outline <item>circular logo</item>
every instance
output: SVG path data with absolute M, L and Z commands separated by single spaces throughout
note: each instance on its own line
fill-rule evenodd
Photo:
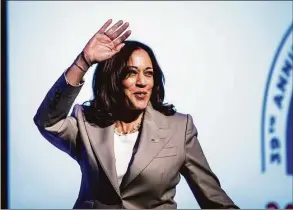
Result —
M 293 22 L 285 33 L 275 54 L 269 73 L 265 91 L 262 110 L 261 131 L 261 146 L 262 172 L 277 175 L 275 176 L 281 175 L 292 176 L 293 159 L 292 152 L 293 143 L 292 134 L 293 125 L 292 121 L 293 113 L 292 89 L 293 85 L 293 67 L 293 51 L 292 36 Z

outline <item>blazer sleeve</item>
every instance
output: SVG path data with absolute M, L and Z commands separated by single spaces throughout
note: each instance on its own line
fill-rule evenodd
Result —
M 196 127 L 194 126 L 192 117 L 189 115 L 187 115 L 187 121 L 185 145 L 186 158 L 184 163 L 180 171 L 186 180 L 190 188 L 198 203 L 201 208 L 210 208 L 208 209 L 217 208 L 232 208 L 239 209 L 228 196 L 222 188 L 221 189 L 220 183 L 216 175 L 212 171 L 207 161 L 199 142 L 197 138 L 198 133 Z
M 79 107 L 75 106 L 70 117 L 68 114 L 75 100 L 83 85 L 83 84 L 76 86 L 71 86 L 67 81 L 64 72 L 59 78 L 51 88 L 46 95 L 44 99 L 38 109 L 33 119 L 41 134 L 52 144 L 61 150 L 67 153 L 76 160 L 76 149 L 78 134 L 78 128 L 76 119 L 76 115 Z

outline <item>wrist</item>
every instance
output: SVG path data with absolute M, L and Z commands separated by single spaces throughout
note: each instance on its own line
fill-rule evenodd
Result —
M 81 54 L 82 56 L 82 57 L 89 67 L 91 67 L 92 63 L 92 62 L 87 53 L 83 50 Z
M 74 64 L 78 67 L 80 67 L 78 68 L 84 72 L 87 72 L 88 68 L 89 70 L 90 64 L 88 64 L 83 54 L 83 52 L 79 54 L 75 60 L 73 64 Z

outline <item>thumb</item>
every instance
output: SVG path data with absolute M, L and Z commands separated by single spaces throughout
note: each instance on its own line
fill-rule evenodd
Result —
M 115 50 L 118 52 L 126 45 L 123 43 L 121 43 L 117 46 L 116 46 Z

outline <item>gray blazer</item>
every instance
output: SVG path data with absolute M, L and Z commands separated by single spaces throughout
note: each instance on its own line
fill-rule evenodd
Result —
M 116 172 L 113 142 L 114 136 L 114 129 L 113 125 L 104 128 L 88 123 L 83 113 L 83 106 L 75 105 L 71 115 L 68 114 L 82 86 L 74 87 L 67 83 L 63 74 L 49 91 L 34 116 L 34 121 L 42 135 L 55 146 L 68 154 L 79 163 L 82 174 L 82 179 L 78 198 L 73 208 L 145 208 L 158 208 L 173 209 L 178 207 L 174 199 L 176 187 L 180 180 L 180 173 L 184 176 L 201 208 L 238 208 L 220 186 L 219 180 L 210 168 L 197 138 L 197 131 L 191 116 L 178 113 L 172 116 L 166 116 L 155 110 L 149 105 L 146 110 L 139 139 L 133 153 L 132 159 L 120 186 L 118 184 Z

